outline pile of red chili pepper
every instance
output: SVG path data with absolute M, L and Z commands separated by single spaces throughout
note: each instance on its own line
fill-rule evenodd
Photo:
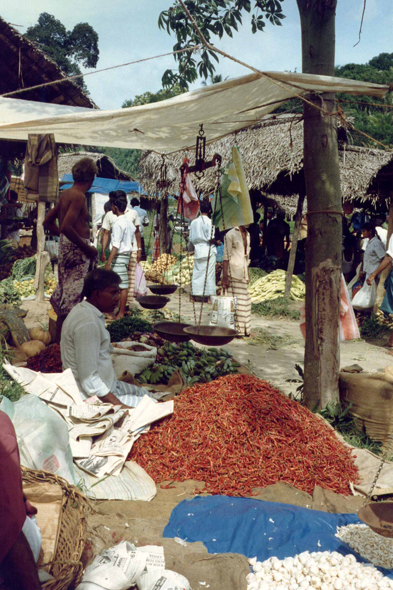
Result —
M 251 496 L 254 488 L 264 487 L 281 481 L 312 494 L 316 485 L 343 494 L 350 494 L 349 483 L 358 481 L 358 473 L 350 450 L 339 441 L 332 430 L 319 418 L 303 406 L 282 394 L 265 381 L 252 376 L 237 374 L 222 377 L 207 384 L 196 385 L 186 390 L 175 399 L 173 415 L 160 421 L 136 441 L 129 458 L 140 464 L 156 482 L 194 480 L 205 482 L 205 487 L 200 492 L 238 496 Z
M 58 373 L 62 372 L 62 366 L 60 346 L 57 344 L 52 344 L 36 356 L 32 357 L 27 360 L 27 367 L 32 370 L 43 373 Z

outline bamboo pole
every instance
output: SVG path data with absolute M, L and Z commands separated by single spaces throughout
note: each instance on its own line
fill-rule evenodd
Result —
M 38 201 L 37 208 L 37 260 L 34 287 L 36 290 L 36 301 L 44 301 L 45 297 L 44 288 L 44 276 L 46 267 L 50 260 L 49 254 L 45 249 L 45 234 L 43 224 L 45 216 L 45 202 Z
M 285 298 L 289 300 L 293 276 L 294 268 L 295 265 L 297 248 L 300 231 L 300 226 L 302 218 L 303 210 L 303 206 L 305 197 L 305 193 L 302 191 L 299 195 L 295 217 L 295 224 L 288 264 L 286 277 L 285 292 Z

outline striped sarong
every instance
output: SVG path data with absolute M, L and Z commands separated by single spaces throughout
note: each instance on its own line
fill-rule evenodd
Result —
M 238 335 L 244 336 L 249 336 L 251 332 L 251 298 L 248 289 L 248 283 L 244 281 L 240 281 L 230 280 L 229 290 L 224 290 L 224 295 L 237 298 L 237 304 L 235 314 L 235 324 Z
M 116 383 L 116 389 L 115 394 L 118 399 L 125 405 L 132 407 L 136 407 L 140 402 L 145 395 L 146 395 L 152 398 L 152 394 L 147 389 L 132 384 L 117 380 Z
M 135 278 L 137 259 L 137 250 L 131 252 L 128 268 L 128 281 L 129 285 L 128 289 L 127 304 L 131 304 L 134 300 L 135 290 Z
M 111 269 L 120 276 L 120 286 L 119 284 L 120 289 L 129 289 L 129 280 L 128 269 L 130 258 L 130 252 L 126 253 L 118 254 L 114 259 L 112 263 Z
M 194 265 L 192 279 L 192 296 L 205 296 L 207 297 L 216 295 L 216 275 L 215 271 L 216 261 L 216 255 L 211 253 L 209 261 L 209 268 L 207 264 L 208 260 L 208 257 L 202 258 L 194 259 Z M 206 289 L 205 286 L 205 280 L 206 282 Z

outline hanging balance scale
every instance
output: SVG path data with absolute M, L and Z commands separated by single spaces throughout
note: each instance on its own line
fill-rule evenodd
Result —
M 169 321 L 164 321 L 156 323 L 154 327 L 155 332 L 164 339 L 170 342 L 179 343 L 188 341 L 192 338 L 184 332 L 184 328 L 188 327 L 190 324 L 181 322 L 181 280 L 179 285 L 159 285 L 149 286 L 153 293 L 168 294 L 172 294 L 179 288 L 178 294 L 179 296 L 179 322 Z M 180 248 L 180 277 L 182 277 L 183 242 L 183 228 L 184 216 L 183 208 L 181 205 L 181 225 Z M 181 204 L 183 204 L 180 191 Z M 166 169 L 165 171 L 165 180 L 166 178 Z M 161 174 L 161 183 L 163 176 Z
M 384 501 L 376 502 L 371 500 L 374 489 L 379 478 L 384 465 L 387 459 L 392 446 L 393 438 L 393 432 L 389 439 L 379 467 L 367 496 L 364 504 L 357 514 L 360 520 L 366 524 L 376 533 L 384 537 L 393 538 L 393 501 Z
M 144 309 L 157 310 L 164 308 L 171 299 L 165 296 L 175 292 L 178 286 L 176 285 L 171 285 L 155 284 L 153 285 L 146 285 L 154 295 L 147 295 L 136 298 L 138 302 Z M 163 155 L 163 160 L 160 171 L 160 179 L 157 183 L 157 191 L 168 191 L 169 185 L 170 183 L 167 178 L 167 168 Z M 152 230 L 153 232 L 153 225 Z M 150 239 L 149 244 L 150 246 Z
M 198 325 L 190 326 L 184 328 L 184 332 L 194 341 L 200 344 L 210 346 L 221 346 L 227 344 L 233 340 L 237 334 L 235 330 L 224 327 L 218 327 L 207 325 L 202 325 L 202 313 L 206 290 L 208 273 L 212 244 L 212 240 L 210 240 L 203 291 Z M 206 170 L 216 165 L 216 195 L 220 195 L 221 165 L 222 159 L 219 154 L 215 154 L 210 162 L 206 160 L 206 139 L 202 124 L 200 124 L 200 129 L 196 141 L 195 165 L 184 169 L 184 163 L 181 169 L 182 176 L 188 173 L 194 173 L 198 179 L 202 178 Z M 194 311 L 195 323 L 197 325 L 195 309 L 195 301 L 194 303 Z M 220 199 L 221 208 L 222 206 L 222 200 Z M 181 201 L 183 212 L 183 201 Z M 215 201 L 217 207 L 217 197 Z

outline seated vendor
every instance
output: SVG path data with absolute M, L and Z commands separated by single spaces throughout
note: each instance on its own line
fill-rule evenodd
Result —
M 105 326 L 105 320 L 104 313 L 113 313 L 119 303 L 120 295 L 120 278 L 113 270 L 96 269 L 87 274 L 84 283 L 83 295 L 86 299 L 74 307 L 67 317 L 63 325 L 60 345 L 63 369 L 71 369 L 81 391 L 86 397 L 97 396 L 104 402 L 131 407 L 136 407 L 144 395 L 151 395 L 146 389 L 117 380 L 110 355 L 111 349 L 110 336 Z
M 41 545 L 41 533 L 36 523 L 31 518 L 37 511 L 25 498 L 23 493 L 19 454 L 17 440 L 14 428 L 8 415 L 0 410 L 0 587 L 10 590 L 41 590 L 36 563 L 39 556 Z

